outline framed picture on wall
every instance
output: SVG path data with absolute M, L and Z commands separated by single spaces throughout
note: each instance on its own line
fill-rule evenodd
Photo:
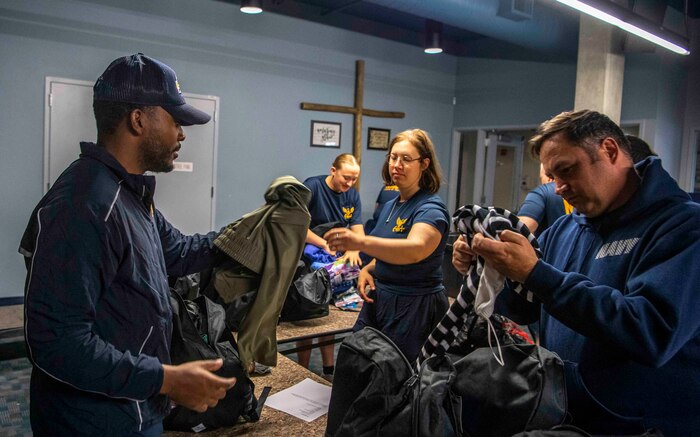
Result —
M 325 147 L 340 148 L 341 134 L 341 123 L 322 121 L 311 120 L 311 147 Z
M 367 148 L 377 150 L 388 150 L 389 143 L 390 137 L 390 129 L 384 129 L 376 128 L 368 127 L 368 133 Z

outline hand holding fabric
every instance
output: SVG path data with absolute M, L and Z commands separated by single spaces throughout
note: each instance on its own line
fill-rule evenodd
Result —
M 472 240 L 471 248 L 472 252 L 482 257 L 500 273 L 515 281 L 522 283 L 526 280 L 538 260 L 536 253 L 530 242 L 522 235 L 512 231 L 505 230 L 499 234 L 500 241 L 498 241 L 485 237 L 480 233 L 475 234 Z
M 464 276 L 467 272 L 470 264 L 476 255 L 471 249 L 465 239 L 464 235 L 460 235 L 458 239 L 453 243 L 452 260 L 453 265 L 458 272 L 459 273 Z

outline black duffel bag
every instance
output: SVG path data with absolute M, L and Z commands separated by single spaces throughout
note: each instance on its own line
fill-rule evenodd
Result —
M 299 260 L 280 315 L 280 321 L 287 322 L 314 319 L 329 315 L 329 304 L 332 298 L 332 287 L 330 281 L 330 275 L 324 267 L 315 270 L 311 268 L 312 261 L 303 254 L 301 260 Z M 311 231 L 321 238 L 330 229 L 344 226 L 339 220 L 316 225 Z
M 410 363 L 392 341 L 378 330 L 365 328 L 346 338 L 339 349 L 327 423 L 326 436 L 364 436 L 393 435 L 430 437 L 437 436 L 508 436 L 527 430 L 551 428 L 562 423 L 566 415 L 566 399 L 563 363 L 556 354 L 528 342 L 518 335 L 513 335 L 509 328 L 514 323 L 496 314 L 490 319 L 498 337 L 504 366 L 497 362 L 487 339 L 488 334 L 486 322 L 471 314 L 452 348 L 446 354 L 429 357 L 416 371 L 416 363 Z
M 304 260 L 300 260 L 299 262 L 280 314 L 280 321 L 295 321 L 312 319 L 322 317 L 329 315 L 329 305 L 332 295 L 332 290 L 329 271 L 322 267 L 313 271 L 310 267 Z
M 467 328 L 460 331 L 453 347 L 448 350 L 445 359 L 453 364 L 455 371 L 450 391 L 461 397 L 462 425 L 465 436 L 508 436 L 522 431 L 548 429 L 564 422 L 567 410 L 564 369 L 563 362 L 558 355 L 531 342 L 528 336 L 521 331 L 517 324 L 498 314 L 491 315 L 490 321 L 498 336 L 499 346 L 492 337 L 490 346 L 488 339 L 488 324 L 472 312 L 466 322 Z M 496 361 L 496 354 L 503 360 L 503 366 Z
M 175 365 L 197 360 L 223 359 L 223 366 L 214 373 L 225 378 L 235 377 L 237 381 L 235 385 L 217 405 L 201 413 L 173 404 L 170 412 L 163 422 L 165 430 L 198 432 L 236 424 L 240 418 L 246 421 L 255 421 L 259 420 L 258 403 L 254 393 L 254 385 L 243 369 L 233 337 L 225 324 L 225 313 L 223 307 L 204 296 L 199 296 L 192 301 L 185 300 L 176 292 L 171 290 L 171 303 L 173 311 L 173 332 L 170 351 L 171 361 Z

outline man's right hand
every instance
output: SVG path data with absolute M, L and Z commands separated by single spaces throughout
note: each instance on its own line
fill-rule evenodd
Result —
M 453 265 L 458 272 L 462 275 L 466 275 L 470 264 L 475 256 L 474 252 L 470 248 L 463 235 L 459 235 L 461 236 L 453 243 L 452 260 Z
M 188 362 L 178 365 L 163 365 L 164 373 L 163 381 L 160 393 L 167 395 L 177 404 L 198 412 L 204 412 L 210 407 L 216 406 L 219 400 L 225 397 L 227 391 L 235 385 L 237 378 L 222 378 L 212 373 L 223 366 L 223 359 L 205 360 Z

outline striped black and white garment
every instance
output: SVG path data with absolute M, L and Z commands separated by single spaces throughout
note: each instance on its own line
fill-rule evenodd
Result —
M 478 255 L 469 266 L 464 283 L 457 297 L 424 344 L 417 362 L 418 367 L 426 359 L 434 355 L 442 355 L 451 346 L 473 308 L 474 300 L 484 268 L 485 260 Z M 486 237 L 499 240 L 498 234 L 505 229 L 520 233 L 529 240 L 540 259 L 541 252 L 536 238 L 516 215 L 502 208 L 490 207 L 481 207 L 477 205 L 467 205 L 458 209 L 453 215 L 452 219 L 460 234 L 464 235 L 469 245 L 476 233 L 481 233 Z M 537 299 L 532 292 L 526 289 L 519 283 L 507 279 L 509 286 L 529 302 L 533 302 Z

